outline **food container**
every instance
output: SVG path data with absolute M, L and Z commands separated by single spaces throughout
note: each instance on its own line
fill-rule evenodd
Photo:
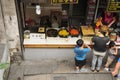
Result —
M 24 39 L 29 39 L 30 37 L 30 30 L 25 30 L 24 33 Z
M 116 41 L 117 37 L 117 33 L 116 32 L 112 32 L 109 34 L 110 40 Z
M 113 28 L 109 28 L 109 32 L 112 32 L 114 29 Z
M 58 35 L 58 31 L 55 29 L 48 29 L 47 32 L 47 36 L 50 37 L 57 37 Z
M 100 28 L 100 31 L 104 32 L 108 32 L 109 29 L 108 26 L 104 25 Z
M 63 28 L 59 30 L 58 35 L 63 38 L 67 38 L 69 35 L 69 31 L 66 29 Z
M 79 31 L 76 29 L 71 29 L 70 32 L 71 37 L 78 37 L 79 35 Z
M 39 27 L 38 30 L 38 32 L 43 33 L 45 32 L 45 27 Z
M 81 28 L 83 36 L 93 36 L 95 34 L 94 30 L 92 26 L 81 26 Z

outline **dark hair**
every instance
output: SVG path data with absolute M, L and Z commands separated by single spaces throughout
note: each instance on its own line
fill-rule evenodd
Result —
M 109 46 L 110 49 L 112 47 L 115 46 L 115 42 L 114 41 L 110 41 Z
M 107 32 L 101 31 L 100 31 L 102 35 L 103 34 L 105 37 Z
M 80 47 L 83 45 L 84 41 L 82 39 L 78 39 L 80 40 L 77 40 L 76 44 Z

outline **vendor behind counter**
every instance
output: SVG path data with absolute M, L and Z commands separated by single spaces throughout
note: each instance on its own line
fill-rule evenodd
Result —
M 117 34 L 120 35 L 120 31 L 119 28 L 120 30 L 120 25 L 116 25 L 118 24 L 118 17 L 119 19 L 118 13 L 109 12 L 105 10 L 105 11 L 102 12 L 98 18 L 96 24 L 96 28 L 99 28 L 105 25 L 106 26 L 109 28 L 113 28 L 115 32 L 119 33 Z

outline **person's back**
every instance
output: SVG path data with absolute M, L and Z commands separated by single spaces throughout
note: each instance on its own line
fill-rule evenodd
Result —
M 110 41 L 109 45 L 107 46 L 109 47 L 108 51 L 108 55 L 107 60 L 105 66 L 104 70 L 105 69 L 107 71 L 111 70 L 109 68 L 109 67 L 115 58 L 116 57 L 114 56 L 118 54 L 118 50 L 116 46 L 115 47 L 115 42 L 114 41 Z
M 74 51 L 76 56 L 76 59 L 79 60 L 85 60 L 86 59 L 86 55 L 88 51 L 89 53 L 89 49 L 87 48 L 83 48 L 75 47 Z
M 106 44 L 108 43 L 109 39 L 108 37 L 102 37 L 96 36 L 92 38 L 92 42 L 94 42 L 94 45 L 93 46 L 94 50 L 101 52 L 105 52 L 106 50 Z
M 89 51 L 90 52 L 91 49 L 89 48 L 91 47 L 84 43 L 85 42 L 81 39 L 80 39 L 76 41 L 77 46 L 74 48 L 75 57 L 75 61 L 76 69 L 78 72 L 80 68 L 81 69 L 86 63 L 86 55 Z M 85 49 L 85 47 L 86 47 L 86 48 Z
M 100 69 L 102 64 L 102 60 L 106 53 L 106 45 L 109 40 L 109 38 L 104 36 L 106 35 L 101 32 L 100 32 L 96 34 L 98 35 L 96 36 L 94 36 L 91 41 L 92 41 L 93 47 L 93 54 L 92 65 L 91 70 L 94 71 L 96 69 L 97 71 L 98 73 Z M 96 68 L 96 64 L 97 64 L 97 68 Z

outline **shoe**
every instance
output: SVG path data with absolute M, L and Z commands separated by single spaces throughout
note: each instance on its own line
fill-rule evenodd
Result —
M 104 68 L 105 71 L 109 71 L 109 68 Z
M 84 68 L 82 68 L 81 67 L 80 72 L 88 72 L 88 69 Z
M 118 74 L 113 77 L 116 77 L 117 79 Z
M 96 70 L 91 70 L 93 72 Z
M 81 70 L 77 69 L 75 71 L 76 73 L 80 73 L 78 72 Z
M 96 70 L 98 72 L 101 70 Z

